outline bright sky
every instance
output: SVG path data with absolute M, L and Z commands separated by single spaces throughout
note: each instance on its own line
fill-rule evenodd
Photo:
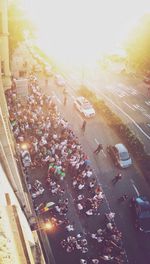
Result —
M 150 13 L 150 0 L 22 0 L 25 4 L 27 10 L 32 19 L 35 23 L 38 29 L 38 44 L 44 49 L 47 54 L 51 55 L 60 61 L 76 63 L 87 63 L 99 59 L 100 55 L 105 52 L 110 51 L 120 45 L 121 42 L 143 14 Z

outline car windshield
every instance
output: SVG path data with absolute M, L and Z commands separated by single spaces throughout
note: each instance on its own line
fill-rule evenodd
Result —
M 88 103 L 87 103 L 83 105 L 83 108 L 86 109 L 92 109 L 92 106 Z
M 120 155 L 121 160 L 124 161 L 129 159 L 130 157 L 128 153 L 129 152 L 121 152 Z

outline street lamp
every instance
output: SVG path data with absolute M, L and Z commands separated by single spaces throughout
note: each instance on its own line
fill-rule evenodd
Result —
M 28 143 L 23 142 L 25 143 L 20 144 L 21 149 L 23 150 L 27 150 L 29 146 L 28 147 Z

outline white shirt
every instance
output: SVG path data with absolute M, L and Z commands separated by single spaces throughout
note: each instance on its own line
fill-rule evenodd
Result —
M 92 170 L 91 172 L 90 170 L 86 172 L 86 174 L 88 178 L 92 176 L 93 172 L 92 174 Z
M 79 210 L 82 210 L 83 208 L 83 206 L 79 203 L 78 202 L 77 206 Z
M 84 184 L 79 184 L 78 189 L 80 190 L 84 188 Z

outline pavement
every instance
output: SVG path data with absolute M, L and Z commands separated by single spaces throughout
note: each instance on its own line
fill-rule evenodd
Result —
M 103 117 L 96 116 L 87 122 L 85 133 L 84 136 L 81 131 L 81 127 L 83 119 L 79 113 L 74 109 L 73 102 L 75 95 L 74 90 L 68 89 L 69 93 L 66 106 L 63 105 L 63 88 L 56 86 L 53 80 L 49 80 L 49 83 L 47 87 L 41 84 L 43 91 L 47 94 L 53 95 L 53 97 L 56 102 L 58 109 L 71 125 L 71 127 L 78 137 L 91 162 L 91 166 L 94 170 L 97 181 L 102 185 L 105 196 L 105 201 L 101 206 L 99 211 L 100 215 L 87 218 L 79 215 L 74 204 L 74 193 L 73 193 L 69 183 L 69 178 L 65 179 L 62 184 L 63 184 L 66 191 L 65 195 L 69 200 L 69 215 L 70 221 L 74 221 L 77 232 L 86 232 L 88 228 L 89 231 L 94 232 L 96 228 L 104 225 L 104 213 L 110 210 L 116 213 L 116 217 L 115 218 L 118 229 L 123 233 L 123 244 L 127 255 L 125 263 L 134 264 L 150 264 L 150 235 L 137 232 L 134 226 L 131 210 L 129 206 L 129 201 L 131 197 L 137 195 L 137 189 L 140 194 L 144 194 L 150 198 L 150 194 L 149 187 L 138 169 L 135 162 L 132 167 L 122 171 L 123 179 L 118 182 L 115 186 L 111 182 L 114 176 L 118 173 L 118 169 L 114 165 L 111 159 L 106 152 L 106 146 L 110 144 L 115 144 L 121 141 L 116 134 L 109 128 L 103 119 Z M 75 264 L 79 263 L 80 254 L 73 253 L 69 254 L 64 252 L 59 243 L 62 238 L 67 235 L 64 229 L 59 228 L 54 232 L 50 232 L 46 234 L 52 249 L 52 250 L 56 264 L 70 263 Z M 41 180 L 46 190 L 45 180 L 47 175 L 47 167 L 42 168 L 38 168 L 32 171 L 30 179 L 32 184 L 37 179 Z M 46 202 L 52 199 L 48 191 L 45 191 L 43 195 L 35 199 L 36 206 L 42 202 Z M 97 142 L 103 143 L 104 149 L 104 153 L 100 153 L 99 155 L 93 155 L 93 150 L 97 147 Z M 118 203 L 118 198 L 124 194 L 128 194 L 129 199 L 123 203 Z M 57 197 L 53 197 L 54 201 L 58 199 Z M 43 217 L 48 217 L 47 215 Z

